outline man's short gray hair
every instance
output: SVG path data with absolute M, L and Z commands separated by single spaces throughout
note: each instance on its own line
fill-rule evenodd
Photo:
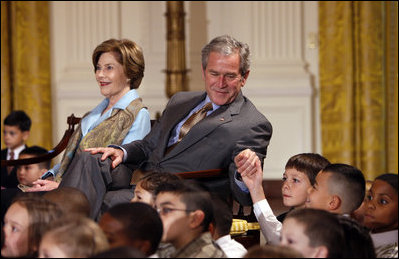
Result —
M 208 63 L 208 59 L 211 52 L 216 52 L 225 55 L 230 55 L 236 53 L 238 53 L 240 57 L 240 73 L 243 77 L 249 70 L 250 66 L 250 62 L 249 57 L 250 53 L 248 44 L 240 42 L 228 35 L 224 35 L 215 38 L 212 40 L 203 48 L 201 53 L 202 57 L 202 66 L 205 71 Z

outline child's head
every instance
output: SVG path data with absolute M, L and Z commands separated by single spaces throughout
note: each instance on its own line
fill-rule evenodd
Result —
M 265 245 L 255 245 L 250 247 L 247 252 L 244 256 L 243 258 L 303 258 L 303 256 L 300 252 L 293 248 L 288 246 L 276 245 L 267 244 Z
M 371 229 L 372 232 L 377 233 L 398 229 L 398 174 L 384 174 L 377 177 L 374 181 L 371 187 L 368 195 L 366 201 L 366 211 L 364 217 L 364 225 Z
M 365 192 L 365 179 L 362 172 L 354 166 L 343 164 L 330 164 L 317 174 L 314 186 L 308 189 L 308 198 L 305 207 L 322 209 L 339 214 L 350 214 L 360 206 L 364 198 Z
M 213 217 L 210 230 L 211 230 L 212 236 L 215 241 L 219 238 L 230 234 L 231 226 L 232 226 L 233 216 L 231 207 L 224 201 L 217 197 L 212 197 L 213 209 Z
M 12 111 L 4 120 L 4 131 L 3 133 L 5 145 L 10 149 L 14 149 L 22 145 L 26 142 L 28 138 L 31 125 L 31 120 L 27 114 L 23 111 Z
M 177 249 L 190 242 L 204 232 L 208 231 L 210 223 L 213 217 L 212 201 L 209 192 L 189 181 L 175 181 L 159 185 L 156 191 L 156 198 L 155 205 L 162 219 L 164 230 L 162 240 L 164 242 L 170 242 Z
M 363 226 L 355 220 L 347 216 L 342 215 L 338 215 L 338 219 L 340 223 L 343 230 L 345 241 L 345 247 L 341 249 L 344 251 L 343 258 L 375 258 L 376 256 L 372 239 L 367 228 Z
M 283 202 L 285 206 L 290 207 L 299 207 L 304 206 L 307 198 L 307 192 L 308 188 L 314 184 L 315 178 L 319 171 L 329 164 L 329 161 L 321 155 L 314 153 L 302 153 L 291 157 L 286 164 L 285 169 L 283 176 L 282 194 L 283 198 Z
M 44 234 L 41 240 L 39 250 L 39 256 L 42 258 L 86 258 L 106 250 L 110 247 L 109 246 L 106 236 L 96 222 L 89 218 L 85 217 L 75 217 L 69 218 L 63 217 L 57 221 L 53 222 L 53 226 Z
M 47 172 L 50 167 L 50 160 L 34 164 L 21 165 L 17 167 L 17 178 L 19 183 L 24 185 L 31 186 L 33 182 L 40 178 L 45 172 Z M 20 152 L 19 159 L 23 159 L 36 157 L 42 155 L 49 153 L 47 150 L 41 147 L 37 146 L 31 146 L 33 147 L 28 147 L 24 149 L 24 150 Z
M 156 172 L 150 173 L 145 175 L 144 177 L 140 179 L 135 188 L 134 192 L 134 196 L 131 202 L 143 202 L 154 206 L 155 200 L 155 191 L 158 186 L 162 183 L 166 182 L 179 180 L 179 177 L 177 175 L 170 173 L 161 173 Z
M 343 231 L 336 215 L 324 210 L 304 208 L 300 209 L 294 210 L 287 214 L 282 226 L 281 235 L 281 245 L 289 246 L 302 253 L 304 257 L 316 257 L 327 258 L 342 257 L 342 249 L 344 242 Z
M 151 255 L 155 253 L 162 238 L 163 228 L 162 222 L 156 210 L 148 204 L 140 202 L 135 202 L 133 203 L 121 203 L 112 207 L 104 213 L 100 219 L 99 224 L 108 238 L 111 247 L 131 246 L 137 248 L 147 256 Z
M 41 237 L 46 230 L 48 224 L 61 216 L 61 211 L 56 205 L 44 199 L 37 194 L 27 194 L 18 196 L 8 209 L 5 215 L 4 222 L 5 241 L 0 254 L 4 257 L 36 257 L 38 250 Z
M 85 194 L 80 190 L 76 188 L 72 187 L 63 186 L 53 190 L 45 192 L 42 197 L 58 205 L 64 213 L 64 214 L 69 216 L 74 215 L 82 216 L 86 217 L 90 217 L 90 204 Z
M 367 200 L 366 200 L 369 194 L 369 191 L 372 185 L 373 181 L 369 180 L 366 180 L 365 192 L 365 196 L 363 201 L 361 205 L 356 210 L 352 212 L 351 217 L 361 224 L 363 225 L 364 223 L 364 216 L 366 209 L 366 204 Z

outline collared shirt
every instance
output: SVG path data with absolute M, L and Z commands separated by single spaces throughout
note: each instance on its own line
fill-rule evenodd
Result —
M 19 157 L 20 152 L 26 148 L 26 145 L 24 144 L 20 146 L 19 146 L 13 150 L 12 150 L 14 153 L 14 158 L 12 159 L 18 159 Z M 11 150 L 9 147 L 7 150 L 7 160 L 10 160 L 10 156 Z
M 393 230 L 380 233 L 371 233 L 371 237 L 373 241 L 374 246 L 377 258 L 397 258 L 398 256 L 398 229 L 394 230 Z
M 211 101 L 208 95 L 207 95 L 205 99 L 196 106 L 183 120 L 177 124 L 172 132 L 168 142 L 168 146 L 170 146 L 174 144 L 178 141 L 181 127 L 190 116 L 197 111 L 203 107 L 206 103 L 211 102 Z M 206 116 L 208 116 L 220 107 L 221 106 L 215 105 L 217 104 L 212 103 L 213 109 L 214 110 L 208 111 Z
M 106 98 L 90 112 L 87 116 L 83 118 L 81 122 L 82 136 L 83 137 L 91 130 L 97 126 L 102 122 L 111 116 L 113 109 L 125 109 L 131 102 L 140 97 L 135 89 L 131 89 L 110 109 L 108 111 L 101 115 L 102 111 L 108 106 L 109 100 Z M 149 113 L 147 109 L 141 109 L 138 114 L 128 133 L 121 144 L 126 144 L 136 140 L 142 139 L 149 133 L 151 128 L 150 117 Z M 52 175 L 54 176 L 58 173 L 60 166 L 60 162 L 53 167 L 40 178 L 44 179 Z
M 140 97 L 135 89 L 132 89 L 124 95 L 113 107 L 103 114 L 101 115 L 102 111 L 108 106 L 109 100 L 106 98 L 90 112 L 90 114 L 83 118 L 81 125 L 82 131 L 82 138 L 91 130 L 97 126 L 106 119 L 110 117 L 114 109 L 125 109 L 131 102 Z M 150 117 L 149 113 L 147 109 L 141 109 L 136 118 L 132 126 L 127 135 L 121 144 L 126 144 L 136 140 L 144 138 L 149 132 L 151 128 L 150 121 Z
M 215 242 L 219 247 L 223 250 L 227 257 L 232 258 L 242 258 L 247 253 L 247 249 L 240 243 L 233 239 L 232 239 L 230 235 L 226 235 L 217 239 Z
M 266 239 L 267 243 L 274 244 L 279 244 L 280 240 L 280 236 L 282 225 L 281 221 L 278 221 L 266 199 L 264 199 L 253 204 L 254 213 L 259 223 L 262 233 Z

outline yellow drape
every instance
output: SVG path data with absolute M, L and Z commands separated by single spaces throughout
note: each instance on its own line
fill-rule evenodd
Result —
M 1 1 L 1 117 L 2 127 L 5 116 L 13 110 L 23 110 L 31 117 L 32 125 L 28 145 L 39 145 L 48 149 L 52 148 L 51 90 L 50 69 L 49 23 L 49 10 L 47 1 Z M 2 148 L 4 148 L 3 136 L 2 134 Z
M 398 169 L 397 157 L 398 153 L 398 127 L 397 112 L 398 108 L 397 95 L 397 2 L 357 1 L 344 2 L 340 1 L 321 1 L 319 5 L 320 59 L 320 92 L 322 152 L 331 162 L 352 164 L 362 170 L 366 178 L 371 180 L 380 174 L 388 172 L 397 173 Z M 386 12 L 396 8 L 396 12 L 390 12 L 389 17 Z M 391 33 L 396 28 L 396 34 Z M 393 45 L 396 39 L 395 48 Z

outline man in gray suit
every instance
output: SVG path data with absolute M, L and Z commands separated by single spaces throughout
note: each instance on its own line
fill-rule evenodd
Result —
M 249 74 L 249 48 L 247 44 L 240 42 L 229 36 L 225 35 L 214 39 L 202 49 L 202 76 L 205 82 L 205 92 L 179 92 L 172 96 L 159 120 L 153 126 L 150 133 L 142 140 L 134 141 L 125 145 L 86 149 L 70 166 L 65 174 L 60 186 L 74 186 L 85 192 L 92 206 L 92 216 L 96 217 L 100 211 L 104 196 L 107 192 L 130 188 L 129 193 L 132 198 L 130 181 L 133 173 L 133 179 L 138 178 L 139 172 L 169 172 L 173 173 L 214 169 L 223 169 L 221 178 L 208 178 L 204 183 L 210 190 L 216 192 L 226 199 L 232 197 L 242 205 L 251 205 L 251 199 L 247 188 L 241 179 L 241 175 L 252 174 L 256 172 L 255 162 L 257 156 L 263 163 L 272 133 L 272 127 L 270 123 L 242 93 L 241 89 L 245 84 Z M 210 101 L 212 110 L 206 112 L 206 117 L 193 126 L 183 138 L 180 132 L 181 127 L 190 116 Z

